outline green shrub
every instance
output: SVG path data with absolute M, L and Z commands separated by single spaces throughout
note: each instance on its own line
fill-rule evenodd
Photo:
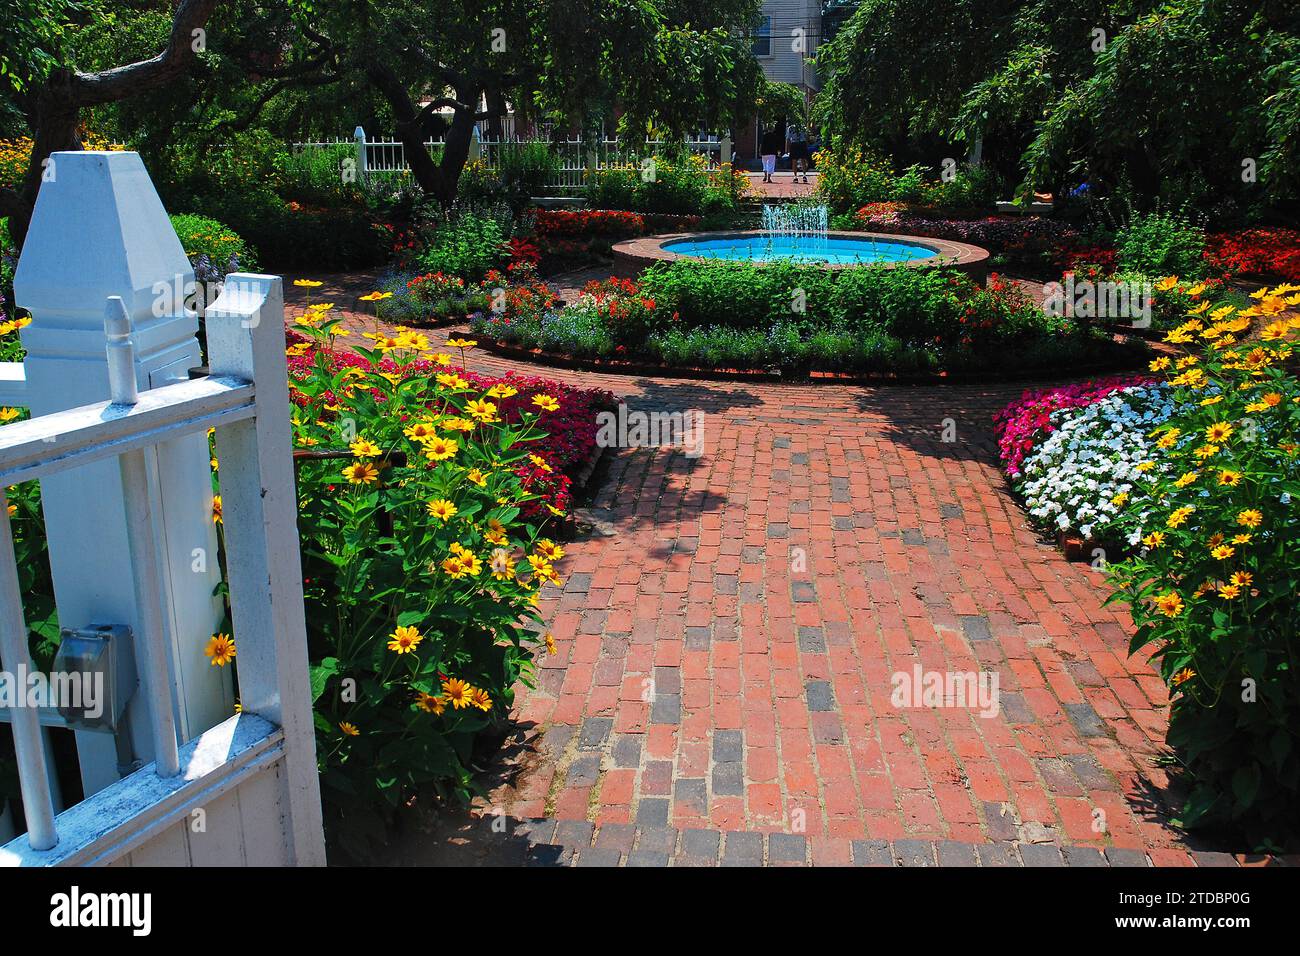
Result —
M 284 198 L 293 188 L 290 172 L 298 167 L 283 146 L 263 131 L 234 135 L 227 145 L 199 149 L 189 144 L 166 155 L 157 184 L 167 208 L 189 210 L 225 224 L 256 250 L 260 268 L 276 271 L 341 271 L 368 267 L 384 262 L 391 250 L 391 234 L 359 203 L 312 205 Z
M 418 335 L 407 335 L 408 346 L 337 369 L 323 352 L 294 384 L 296 444 L 326 448 L 349 447 L 350 459 L 304 462 L 298 473 L 299 517 L 318 761 L 327 833 L 357 858 L 385 840 L 387 824 L 411 801 L 465 803 L 477 790 L 472 771 L 474 740 L 485 730 L 507 726 L 516 682 L 531 683 L 534 653 L 545 645 L 534 597 L 547 582 L 560 583 L 553 564 L 564 551 L 540 536 L 541 524 L 524 516 L 539 498 L 524 475 L 550 414 L 531 406 L 510 425 L 502 420 L 502 397 L 454 368 L 430 376 L 428 369 L 406 364 L 419 352 Z M 304 330 L 324 344 L 333 326 Z
M 467 282 L 481 281 L 489 271 L 503 267 L 510 256 L 507 242 L 508 232 L 503 229 L 497 218 L 476 213 L 460 213 L 437 229 L 426 247 L 417 257 L 417 266 L 424 272 L 438 272 L 458 277 Z
M 682 215 L 703 215 L 715 217 L 734 212 L 738 205 L 737 199 L 747 187 L 748 181 L 744 174 L 727 165 L 712 171 L 703 155 L 675 153 L 670 151 L 646 161 L 647 165 L 631 163 L 593 171 L 586 181 L 585 192 L 588 206 L 593 208 Z
M 798 318 L 813 321 L 829 318 L 834 272 L 817 266 L 778 262 L 759 265 L 744 262 L 680 260 L 670 263 L 656 265 L 642 274 L 641 283 L 643 292 L 660 306 L 677 312 L 681 323 L 686 326 L 725 325 L 740 328 L 750 328 Z
M 816 158 L 819 179 L 817 194 L 830 208 L 833 215 L 848 215 L 868 204 L 887 202 L 902 202 L 943 209 L 965 210 L 987 208 L 997 200 L 1002 186 L 995 171 L 987 166 L 961 166 L 949 176 L 927 181 L 925 168 L 914 165 L 897 175 L 887 158 L 862 146 L 848 143 L 835 136 L 828 147 L 818 152 Z
M 239 235 L 217 220 L 193 214 L 170 215 L 171 223 L 200 281 L 222 279 L 230 272 L 257 271 L 256 255 Z
M 356 168 L 357 147 L 352 142 L 302 148 L 295 152 L 287 152 L 277 156 L 279 169 L 284 181 L 282 192 L 284 198 L 310 204 L 331 205 L 358 204 L 363 197 L 358 182 L 359 174 Z
M 1154 276 L 1172 275 L 1192 279 L 1204 276 L 1207 270 L 1203 256 L 1206 246 L 1205 231 L 1184 217 L 1171 213 L 1136 214 L 1116 235 L 1117 259 L 1120 270 L 1139 272 Z
M 499 176 L 481 159 L 466 162 L 457 183 L 457 204 L 463 207 L 474 208 L 493 205 L 507 201 L 506 190 Z
M 496 158 L 496 174 L 506 199 L 516 211 L 526 206 L 532 197 L 545 195 L 551 182 L 558 176 L 562 166 L 561 158 L 547 143 L 530 142 L 517 144 L 504 144 L 497 148 Z
M 671 328 L 652 334 L 647 343 L 649 353 L 666 364 L 714 369 L 729 368 L 755 369 L 774 364 L 777 353 L 768 329 L 740 329 L 724 326 L 709 326 L 691 329 Z
M 923 268 L 856 268 L 841 271 L 831 296 L 831 312 L 847 328 L 904 338 L 910 341 L 928 341 L 937 338 L 950 339 L 957 328 L 961 309 L 959 290 L 968 290 L 972 283 L 941 270 Z
M 858 145 L 849 144 L 838 137 L 833 137 L 828 147 L 818 151 L 815 157 L 816 167 L 819 173 L 817 195 L 824 200 L 834 213 L 849 213 L 869 203 L 892 201 L 894 193 L 894 173 L 887 159 Z
M 680 260 L 646 269 L 639 284 L 618 278 L 588 284 L 581 299 L 535 323 L 488 315 L 471 319 L 474 331 L 501 340 L 574 355 L 646 357 L 672 365 L 761 369 L 776 367 L 796 374 L 811 370 L 901 373 L 990 370 L 1018 374 L 1030 369 L 1098 360 L 1135 358 L 1101 331 L 1062 316 L 1049 316 L 1032 302 L 1019 284 L 993 276 L 985 286 L 947 270 L 861 266 L 837 270 L 782 260 L 763 264 L 728 261 Z

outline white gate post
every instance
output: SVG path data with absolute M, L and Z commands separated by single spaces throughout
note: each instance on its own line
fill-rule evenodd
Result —
M 356 146 L 356 163 L 358 178 L 358 182 L 364 182 L 367 174 L 367 161 L 366 134 L 362 126 L 358 125 L 354 130 L 354 139 Z
M 185 378 L 200 361 L 196 314 L 184 308 L 184 297 L 193 291 L 194 274 L 138 153 L 85 151 L 53 153 L 16 271 L 15 298 L 33 317 L 21 334 L 25 349 L 26 403 L 34 417 L 110 399 L 103 314 L 107 297 L 120 295 L 136 329 L 135 375 L 141 392 Z M 181 740 L 187 740 L 231 715 L 234 697 L 227 672 L 209 665 L 203 648 L 221 619 L 221 602 L 212 592 L 220 579 L 212 514 L 209 451 L 204 435 L 193 435 L 158 446 L 160 565 L 172 612 L 164 622 L 176 660 L 174 698 Z M 52 572 L 61 625 L 77 627 L 93 622 L 138 625 L 120 472 L 112 459 L 81 466 L 40 481 Z M 78 731 L 77 738 L 84 787 L 88 795 L 117 780 L 118 753 L 113 736 Z M 127 712 L 134 755 L 146 761 L 154 758 L 143 694 L 136 693 Z

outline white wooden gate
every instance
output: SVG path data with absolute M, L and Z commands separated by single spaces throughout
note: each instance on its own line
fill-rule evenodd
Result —
M 4 488 L 115 457 L 121 471 L 138 616 L 134 645 L 150 721 L 155 761 L 55 815 L 37 710 L 18 706 L 11 711 L 27 832 L 0 848 L 0 864 L 201 865 L 321 865 L 324 855 L 310 695 L 286 375 L 282 285 L 279 276 L 229 275 L 221 295 L 206 313 L 210 376 L 136 393 L 133 320 L 119 297 L 104 302 L 111 400 L 0 427 L 0 660 L 6 670 L 31 669 Z M 171 677 L 176 661 L 166 630 L 171 614 L 160 562 L 157 450 L 160 445 L 214 428 L 220 472 L 232 622 L 238 650 L 240 712 L 178 747 Z

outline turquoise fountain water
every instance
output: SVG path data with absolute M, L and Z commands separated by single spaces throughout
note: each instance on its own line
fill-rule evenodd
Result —
M 790 204 L 786 205 L 764 205 L 762 212 L 763 233 L 756 234 L 690 238 L 666 243 L 662 247 L 679 255 L 699 258 L 756 261 L 788 260 L 834 264 L 862 264 L 896 262 L 924 259 L 937 255 L 936 250 L 913 243 L 865 238 L 828 232 L 828 209 L 823 205 Z

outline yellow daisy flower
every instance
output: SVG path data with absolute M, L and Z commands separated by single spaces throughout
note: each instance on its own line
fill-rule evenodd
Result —
M 412 626 L 398 626 L 390 637 L 387 647 L 400 655 L 414 652 L 423 639 L 418 629 Z
M 376 481 L 379 473 L 377 468 L 370 462 L 361 462 L 345 467 L 342 471 L 343 476 L 352 484 L 368 484 Z
M 442 681 L 443 697 L 456 709 L 461 709 L 470 705 L 473 689 L 467 682 L 454 678 L 449 678 Z
M 223 632 L 211 636 L 205 647 L 205 655 L 210 658 L 210 666 L 224 666 L 236 657 L 236 645 L 232 638 Z
M 438 499 L 430 501 L 427 505 L 426 509 L 429 515 L 444 522 L 444 523 L 457 513 L 458 509 L 451 501 L 444 499 Z

